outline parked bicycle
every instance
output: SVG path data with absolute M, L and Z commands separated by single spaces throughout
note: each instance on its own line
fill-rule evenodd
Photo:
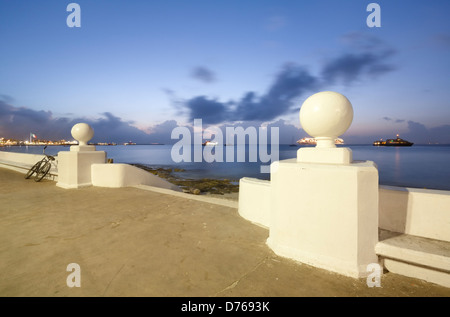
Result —
M 45 154 L 45 150 L 47 147 L 46 145 L 43 150 L 44 158 L 32 166 L 25 176 L 27 180 L 35 174 L 34 180 L 37 182 L 41 181 L 48 173 L 50 171 L 52 164 L 53 161 L 55 161 L 55 157 L 50 155 Z

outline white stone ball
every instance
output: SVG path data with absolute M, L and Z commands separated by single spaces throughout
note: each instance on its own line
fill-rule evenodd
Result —
M 89 124 L 85 123 L 78 123 L 73 126 L 71 130 L 71 135 L 72 133 L 73 138 L 79 142 L 79 145 L 87 145 L 88 140 L 91 140 L 94 135 L 94 131 L 92 127 Z
M 336 138 L 346 132 L 353 120 L 353 109 L 351 103 L 346 97 L 339 93 L 330 91 L 325 91 L 314 94 L 305 100 L 300 110 L 300 122 L 303 129 L 311 136 L 315 138 L 323 137 L 330 138 Z

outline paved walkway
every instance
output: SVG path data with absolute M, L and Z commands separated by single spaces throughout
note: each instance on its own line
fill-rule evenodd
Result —
M 266 245 L 268 231 L 241 218 L 235 208 L 134 188 L 113 189 L 93 187 L 71 190 L 55 187 L 55 182 L 46 180 L 39 183 L 24 179 L 23 174 L 0 168 L 0 296 L 14 297 L 19 296 L 135 296 L 158 297 L 230 297 L 298 297 L 313 296 L 324 297 L 431 296 L 450 297 L 450 289 L 419 280 L 388 273 L 383 275 L 380 288 L 368 288 L 365 279 L 353 279 L 276 256 Z M 69 274 L 66 270 L 69 263 L 78 263 L 81 269 L 81 287 L 68 288 L 66 281 Z

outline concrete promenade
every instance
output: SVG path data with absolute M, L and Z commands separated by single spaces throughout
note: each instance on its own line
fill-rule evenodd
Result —
M 450 289 L 422 281 L 390 273 L 382 274 L 381 287 L 368 288 L 365 279 L 353 279 L 276 256 L 266 245 L 268 230 L 253 224 L 240 217 L 235 208 L 185 198 L 181 195 L 168 195 L 137 188 L 114 189 L 94 187 L 68 190 L 55 186 L 55 182 L 47 180 L 37 183 L 33 180 L 25 180 L 23 174 L 0 167 L 0 296 L 5 297 L 62 297 L 81 296 L 88 297 L 107 296 L 184 297 L 357 297 L 450 297 Z M 68 263 L 78 263 L 81 268 L 81 287 L 69 288 L 66 283 Z

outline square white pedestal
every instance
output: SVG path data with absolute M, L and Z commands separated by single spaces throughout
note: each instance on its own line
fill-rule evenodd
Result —
M 106 163 L 106 152 L 102 151 L 97 151 L 89 149 L 85 151 L 79 151 L 79 148 L 74 147 L 71 151 L 62 151 L 58 153 L 58 179 L 57 186 L 64 188 L 78 188 L 92 185 L 91 174 L 91 164 Z
M 367 264 L 379 262 L 375 252 L 375 245 L 378 241 L 378 171 L 375 164 L 371 161 L 359 162 L 348 164 L 333 164 L 301 163 L 294 159 L 272 163 L 271 182 L 271 203 L 268 245 L 279 255 L 355 278 L 367 276 Z

